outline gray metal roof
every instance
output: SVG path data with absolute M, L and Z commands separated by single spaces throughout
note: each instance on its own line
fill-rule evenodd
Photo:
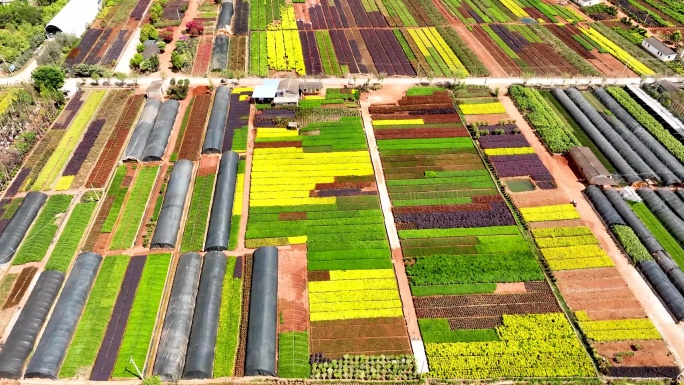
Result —
M 569 154 L 570 156 L 578 166 L 579 170 L 587 181 L 592 184 L 607 185 L 618 185 L 610 176 L 609 172 L 588 147 L 576 146 L 569 149 Z
M 648 43 L 648 44 L 656 49 L 664 55 L 672 55 L 677 53 L 669 47 L 667 46 L 658 39 L 653 36 L 645 39 L 643 40 Z

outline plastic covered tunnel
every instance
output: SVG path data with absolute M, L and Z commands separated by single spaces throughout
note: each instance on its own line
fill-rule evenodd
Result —
M 219 316 L 222 298 L 223 281 L 226 270 L 227 258 L 223 252 L 209 252 L 204 257 L 201 275 L 190 336 L 183 375 L 183 379 L 204 379 L 212 377 Z
M 250 295 L 249 313 L 246 345 L 245 376 L 275 376 L 276 372 L 277 307 L 278 267 L 278 248 L 271 246 L 257 248 L 253 255 L 252 285 Z
M 640 272 L 641 272 L 658 295 L 663 303 L 670 312 L 675 320 L 679 321 L 684 320 L 684 299 L 682 295 L 670 281 L 662 270 L 655 261 L 642 261 L 637 267 Z
M 148 141 L 143 154 L 143 161 L 145 162 L 161 160 L 167 147 L 168 142 L 180 105 L 178 101 L 174 100 L 167 100 L 161 107 L 157 116 Z
M 177 241 L 180 224 L 192 175 L 193 167 L 193 163 L 188 160 L 180 160 L 175 163 L 172 171 L 158 219 L 151 242 L 151 248 L 171 248 L 175 247 Z
M 231 93 L 231 89 L 226 86 L 219 86 L 215 94 L 211 112 L 207 126 L 206 134 L 202 149 L 202 153 L 205 154 L 220 153 L 222 149 L 225 129 Z
M 175 381 L 180 379 L 183 369 L 193 317 L 199 282 L 202 257 L 196 252 L 182 254 L 179 260 L 174 279 L 155 362 L 153 374 L 159 376 L 165 381 Z
M 76 260 L 57 302 L 37 347 L 29 363 L 25 374 L 25 378 L 45 378 L 56 379 L 59 369 L 77 325 L 102 260 L 101 255 L 91 252 L 87 252 L 79 255 Z
M 224 35 L 218 35 L 215 39 L 214 44 L 212 49 L 211 68 L 212 71 L 225 71 L 227 68 L 227 60 L 229 40 L 228 36 Z
M 135 127 L 128 144 L 123 154 L 123 160 L 134 160 L 138 161 L 142 160 L 147 144 L 151 135 L 156 118 L 162 105 L 161 101 L 157 99 L 148 99 Z
M 230 230 L 236 184 L 237 170 L 239 158 L 237 153 L 231 151 L 229 152 L 224 152 L 221 159 L 216 184 L 216 191 L 214 195 L 209 224 L 205 245 L 205 251 L 219 251 L 228 249 L 229 243 Z
M 29 192 L 26 196 L 0 236 L 0 264 L 5 264 L 11 260 L 30 226 L 32 224 L 47 198 L 46 194 L 38 192 Z
M 55 271 L 43 271 L 38 279 L 13 328 L 0 351 L 0 378 L 17 379 L 21 377 L 23 367 L 26 360 L 32 350 L 37 337 L 58 294 L 64 279 L 64 273 Z

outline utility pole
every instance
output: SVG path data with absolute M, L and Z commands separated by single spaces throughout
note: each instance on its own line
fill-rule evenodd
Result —
M 133 365 L 135 367 L 137 374 L 138 372 L 138 376 L 142 381 L 143 377 L 143 376 L 140 370 L 134 361 L 132 356 L 130 356 L 129 360 Z

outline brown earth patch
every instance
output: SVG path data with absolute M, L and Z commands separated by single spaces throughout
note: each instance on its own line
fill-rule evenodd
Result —
M 598 343 L 593 344 L 598 353 L 610 360 L 611 365 L 619 367 L 650 366 L 672 366 L 676 365 L 673 358 L 663 340 L 632 340 L 630 341 L 621 341 Z M 629 354 L 623 354 L 619 363 L 615 358 L 616 354 L 629 352 Z M 641 347 L 637 350 L 634 349 L 637 344 Z
M 565 204 L 570 202 L 563 192 L 557 189 L 551 190 L 536 190 L 527 192 L 509 193 L 516 207 L 520 208 L 544 206 L 550 205 Z
M 17 279 L 10 294 L 4 304 L 2 309 L 4 310 L 12 308 L 20 303 L 38 269 L 32 265 L 31 267 L 27 267 L 22 270 Z
M 309 282 L 322 281 L 330 281 L 330 272 L 326 270 L 324 271 L 309 271 L 308 274 L 308 280 Z
M 203 156 L 200 161 L 199 166 L 198 172 L 198 176 L 205 176 L 215 174 L 219 160 L 218 156 Z
M 307 271 L 306 245 L 292 245 L 289 249 L 283 248 L 279 249 L 278 274 L 278 309 L 280 322 L 279 327 L 279 333 L 287 332 L 302 331 L 307 331 L 309 317 L 308 306 Z
M 409 354 L 411 350 L 404 319 L 400 317 L 391 318 L 356 319 L 350 320 L 328 321 L 311 322 L 311 353 L 321 353 L 325 356 L 333 358 L 340 357 L 346 354 L 363 354 L 367 355 L 394 354 Z
M 512 283 L 497 283 L 496 288 L 493 294 L 505 294 L 522 293 L 526 293 L 527 291 L 526 287 L 524 282 L 516 282 Z
M 588 269 L 569 271 L 560 271 L 554 273 L 558 287 L 570 308 L 574 311 L 586 311 L 590 318 L 594 320 L 622 319 L 631 318 L 642 318 L 646 316 L 643 310 L 633 294 L 615 268 Z

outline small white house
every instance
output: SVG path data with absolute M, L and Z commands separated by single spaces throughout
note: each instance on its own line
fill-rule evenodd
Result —
M 573 0 L 578 6 L 583 7 L 596 5 L 601 3 L 601 0 Z
M 667 46 L 655 37 L 650 37 L 643 40 L 641 45 L 645 49 L 660 60 L 663 61 L 672 61 L 676 59 L 676 52 Z

